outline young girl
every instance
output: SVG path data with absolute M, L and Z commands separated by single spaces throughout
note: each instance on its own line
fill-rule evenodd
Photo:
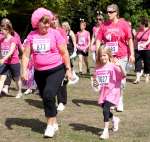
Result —
M 102 139 L 108 139 L 109 137 L 109 130 L 108 132 L 109 126 L 109 120 L 112 119 L 113 125 L 113 131 L 117 131 L 118 129 L 118 125 L 120 120 L 119 117 L 114 116 L 110 111 L 111 107 L 117 106 L 119 102 L 120 95 L 121 89 L 120 90 L 121 82 L 122 79 L 125 75 L 125 73 L 122 68 L 118 61 L 118 59 L 112 57 L 111 49 L 110 49 L 103 46 L 99 48 L 97 53 L 96 64 L 94 75 L 94 79 L 93 83 L 94 87 L 98 87 L 99 85 L 100 90 L 100 94 L 98 102 L 103 109 L 104 123 L 104 129 L 102 135 L 99 137 Z
M 86 29 L 86 23 L 83 18 L 82 20 L 81 18 L 80 26 L 80 30 L 81 31 L 77 32 L 77 53 L 79 57 L 79 73 L 82 74 L 82 70 L 83 66 L 82 65 L 84 59 L 84 61 L 86 66 L 87 72 L 88 73 L 89 73 L 88 60 L 88 49 L 90 45 L 90 34 Z

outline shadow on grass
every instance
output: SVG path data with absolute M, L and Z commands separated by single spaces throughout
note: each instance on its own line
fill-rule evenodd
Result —
M 25 102 L 29 103 L 28 104 L 37 108 L 43 109 L 43 104 L 41 100 L 35 100 L 29 99 L 25 99 Z
M 37 119 L 30 119 L 16 118 L 7 118 L 5 122 L 6 127 L 11 130 L 14 128 L 11 126 L 15 125 L 23 127 L 26 127 L 31 128 L 32 131 L 43 134 L 44 130 L 46 126 L 46 123 L 44 123 Z
M 133 79 L 127 78 L 126 81 L 129 82 L 133 83 L 135 79 Z
M 81 78 L 85 78 L 90 79 L 92 75 L 93 74 L 87 73 L 81 73 L 83 74 L 75 73 Z
M 134 76 L 132 77 L 136 76 L 136 74 L 130 73 L 128 73 L 127 76 L 132 76 L 130 77 Z
M 90 126 L 84 124 L 76 123 L 72 123 L 68 125 L 71 126 L 73 130 L 78 131 L 82 131 L 82 130 L 86 132 L 91 132 L 92 134 L 99 135 L 101 131 L 102 133 L 103 129 L 102 128 L 98 128 Z
M 80 107 L 80 104 L 91 105 L 93 105 L 98 106 L 97 101 L 89 100 L 85 100 L 77 99 L 73 99 L 72 102 L 76 105 Z
M 14 96 L 7 94 L 3 92 L 2 91 L 0 97 L 14 97 Z

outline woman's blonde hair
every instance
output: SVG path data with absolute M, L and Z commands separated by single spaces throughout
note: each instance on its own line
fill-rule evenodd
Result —
M 71 28 L 68 22 L 66 21 L 65 20 L 62 24 L 62 26 L 66 27 L 66 28 L 68 31 L 72 29 Z
M 109 59 L 109 61 L 111 61 L 113 57 L 112 54 L 112 52 L 110 48 L 106 48 L 106 46 L 105 45 L 101 45 L 98 49 L 96 55 L 96 64 L 98 65 L 102 65 L 103 64 L 101 60 L 102 54 L 105 53 L 108 55 Z
M 14 30 L 12 24 L 10 20 L 6 18 L 3 18 L 1 21 L 1 27 L 0 25 L 1 29 L 5 29 L 8 30 L 11 35 L 14 36 Z

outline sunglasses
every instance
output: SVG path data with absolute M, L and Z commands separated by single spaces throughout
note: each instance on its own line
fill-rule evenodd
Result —
M 111 14 L 117 11 L 108 11 L 106 12 Z
M 97 18 L 97 21 L 102 21 L 102 19 L 101 18 Z

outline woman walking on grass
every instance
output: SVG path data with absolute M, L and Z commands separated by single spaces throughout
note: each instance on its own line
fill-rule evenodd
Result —
M 141 81 L 140 80 L 142 68 L 142 60 L 144 65 L 145 82 L 147 83 L 149 82 L 150 66 L 150 33 L 149 22 L 148 18 L 144 17 L 141 17 L 140 20 L 140 26 L 135 37 L 135 42 L 137 46 L 135 49 L 135 66 L 136 76 L 136 80 L 132 83 L 137 84 Z
M 47 119 L 47 127 L 44 134 L 45 137 L 53 137 L 58 129 L 58 125 L 56 117 L 57 117 L 57 113 L 56 104 L 55 98 L 61 86 L 63 78 L 64 78 L 66 71 L 66 75 L 70 80 L 72 76 L 70 64 L 69 55 L 67 49 L 66 43 L 64 39 L 58 31 L 52 28 L 50 28 L 50 26 L 53 16 L 52 12 L 44 8 L 37 8 L 33 13 L 31 18 L 31 22 L 32 26 L 34 29 L 34 31 L 30 32 L 26 39 L 27 39 L 22 59 L 23 72 L 22 76 L 26 81 L 27 79 L 27 68 L 29 60 L 31 53 L 33 56 L 33 62 L 35 71 L 34 74 L 35 80 L 41 97 L 43 101 L 44 106 L 45 116 Z
M 106 48 L 110 48 L 112 51 L 113 56 L 117 58 L 120 62 L 125 71 L 126 69 L 127 71 L 128 63 L 133 64 L 134 62 L 134 51 L 133 42 L 132 38 L 131 27 L 128 22 L 123 19 L 124 18 L 119 18 L 119 9 L 117 5 L 116 4 L 112 4 L 107 6 L 107 12 L 109 20 L 106 21 L 102 24 L 97 36 L 97 41 L 96 43 L 97 49 L 99 48 L 101 43 L 103 42 L 105 44 Z M 123 90 L 125 87 L 126 80 L 124 79 L 123 78 L 121 89 L 122 87 L 121 93 L 122 91 L 119 104 L 117 108 L 118 111 L 122 111 L 124 110 L 123 103 Z
M 11 21 L 7 19 L 8 20 L 4 19 L 6 20 L 2 20 L 1 25 L 1 32 L 3 36 L 4 37 L 0 39 L 0 55 L 1 53 L 0 62 L 1 66 L 0 67 L 0 94 L 4 86 L 5 81 L 9 73 L 10 73 L 13 78 L 17 84 L 18 92 L 16 96 L 16 98 L 20 98 L 22 95 L 22 90 L 21 92 L 22 86 L 20 75 L 20 66 L 18 46 L 18 39 L 16 34 L 14 30 Z M 6 93 L 8 92 L 7 90 Z

